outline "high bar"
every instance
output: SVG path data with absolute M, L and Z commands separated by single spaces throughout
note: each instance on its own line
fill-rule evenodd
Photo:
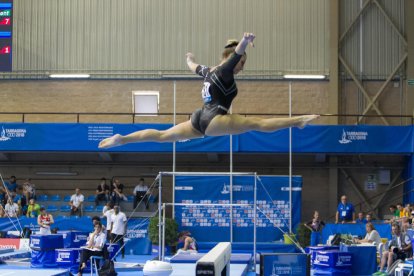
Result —
M 200 203 L 163 203 L 163 205 L 167 205 L 182 206 L 229 206 L 227 207 L 234 206 L 254 206 L 254 204 L 229 204 L 216 204 L 204 203 L 206 204 Z
M 231 173 L 227 172 L 159 172 L 159 175 L 174 176 L 202 176 L 206 175 L 213 176 L 240 176 L 249 175 L 254 176 L 258 174 L 255 172 L 235 172 Z

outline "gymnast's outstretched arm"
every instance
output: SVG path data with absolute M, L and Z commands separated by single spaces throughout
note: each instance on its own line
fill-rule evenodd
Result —
M 189 52 L 189 53 L 186 54 L 187 60 L 187 64 L 190 70 L 194 73 L 196 73 L 196 68 L 200 65 L 195 62 L 195 58 L 193 54 Z

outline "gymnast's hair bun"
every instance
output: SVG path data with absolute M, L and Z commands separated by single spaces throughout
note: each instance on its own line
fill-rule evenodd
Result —
M 226 44 L 224 48 L 229 48 L 236 47 L 238 44 L 240 42 L 234 39 L 229 39 Z

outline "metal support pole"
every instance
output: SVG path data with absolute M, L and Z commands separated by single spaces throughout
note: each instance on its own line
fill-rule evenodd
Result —
M 162 231 L 162 259 L 160 260 L 164 261 L 165 253 L 165 231 L 166 225 L 165 227 L 166 219 L 166 206 L 164 202 L 162 209 L 163 207 L 163 214 Z
M 289 131 L 289 234 L 292 233 L 292 129 L 290 126 Z M 289 118 L 293 117 L 292 116 L 292 84 L 290 80 L 289 85 Z
M 173 113 L 174 111 L 173 120 L 173 124 L 175 127 L 176 123 L 176 82 L 174 79 L 173 88 L 174 86 L 173 93 Z M 173 144 L 173 166 L 172 170 L 175 174 L 176 169 L 176 141 L 174 141 Z M 172 179 L 172 202 L 175 202 L 175 175 L 174 175 Z M 175 216 L 175 208 L 173 204 L 172 209 L 172 217 L 174 220 Z
M 253 207 L 254 211 L 253 218 L 254 226 L 253 249 L 253 271 L 256 271 L 256 249 L 257 251 L 256 244 L 256 237 L 257 231 L 256 233 L 257 219 L 257 211 L 256 213 L 257 205 L 257 175 L 255 172 L 254 181 L 254 200 Z
M 161 171 L 158 176 L 159 180 L 159 186 L 158 209 L 158 222 L 159 234 L 159 238 L 158 243 L 160 247 L 162 246 L 161 241 L 161 233 L 162 227 L 161 214 L 162 208 L 161 203 L 162 199 L 161 195 L 162 187 L 162 176 Z M 159 248 L 158 253 L 158 260 L 161 260 L 161 248 Z
M 230 134 L 229 136 L 230 142 L 230 166 L 229 170 L 230 174 L 230 184 L 229 182 L 230 188 L 229 186 L 230 194 L 230 204 L 232 204 L 233 204 L 233 160 L 233 135 Z M 233 206 L 231 205 L 230 208 L 230 242 L 233 242 Z M 232 113 L 232 109 L 230 106 L 230 114 Z

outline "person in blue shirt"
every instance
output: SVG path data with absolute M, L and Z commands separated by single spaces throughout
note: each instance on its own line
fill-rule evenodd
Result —
M 359 212 L 358 215 L 357 220 L 356 218 L 355 223 L 359 224 L 358 223 L 366 224 L 367 222 L 366 217 L 365 219 L 364 214 L 363 212 Z
M 354 206 L 350 203 L 347 202 L 347 198 L 344 194 L 342 197 L 341 195 L 341 201 L 338 205 L 337 211 L 336 214 L 336 223 L 340 223 L 338 222 L 345 223 L 350 223 L 354 221 L 355 221 L 355 213 Z
M 9 180 L 10 181 L 4 181 L 4 187 L 0 187 L 2 188 L 0 189 L 3 195 L 4 202 L 8 202 L 7 201 L 8 196 L 14 197 L 16 194 L 16 190 L 17 192 L 18 185 L 16 181 L 16 176 L 11 176 Z

